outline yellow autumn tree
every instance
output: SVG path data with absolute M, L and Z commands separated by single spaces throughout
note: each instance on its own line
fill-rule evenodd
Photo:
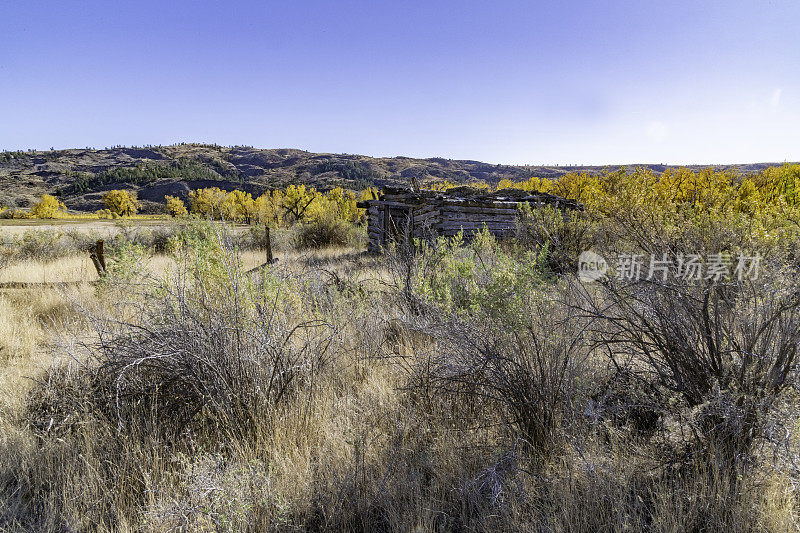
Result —
M 130 216 L 136 214 L 140 206 L 135 192 L 131 192 L 126 190 L 111 190 L 104 194 L 102 198 L 108 210 L 115 216 Z
M 255 202 L 250 193 L 239 190 L 234 190 L 226 196 L 222 209 L 222 215 L 224 219 L 247 223 L 253 222 L 256 217 L 256 209 Z
M 275 191 L 267 192 L 261 195 L 254 200 L 254 208 L 256 220 L 262 223 L 271 223 L 275 225 L 280 225 L 282 221 L 282 206 L 283 196 L 282 191 L 277 190 Z
M 325 209 L 333 211 L 336 217 L 349 222 L 356 222 L 364 212 L 356 206 L 358 200 L 354 192 L 338 187 L 328 191 L 325 195 Z
M 587 173 L 570 173 L 562 176 L 554 182 L 550 191 L 554 194 L 567 198 L 573 199 L 584 203 L 591 201 L 599 197 L 598 193 L 597 180 Z
M 288 185 L 285 191 L 282 202 L 282 206 L 286 214 L 290 221 L 295 222 L 305 220 L 314 209 L 314 203 L 319 200 L 320 195 L 314 187 L 307 188 L 302 184 L 300 185 Z
M 186 215 L 188 212 L 184 203 L 180 198 L 174 196 L 166 195 L 165 197 L 167 209 L 172 217 L 177 217 Z
M 213 218 L 220 218 L 223 216 L 222 207 L 225 202 L 228 193 L 217 187 L 198 189 L 190 192 L 190 209 L 192 213 Z
M 36 218 L 57 218 L 63 214 L 67 207 L 54 196 L 48 194 L 44 194 L 39 201 L 30 209 L 30 215 Z
M 373 200 L 378 199 L 380 195 L 380 190 L 376 187 L 371 187 L 360 192 L 359 201 Z
M 432 182 L 427 184 L 427 189 L 434 191 L 445 191 L 449 189 L 457 186 L 458 185 L 446 180 L 442 180 L 440 181 Z
M 745 179 L 738 188 L 735 203 L 735 210 L 738 212 L 752 215 L 756 213 L 760 204 L 762 204 L 759 192 L 752 180 Z
M 499 191 L 503 189 L 516 188 L 521 188 L 521 183 L 525 182 L 515 182 L 509 179 L 503 179 L 498 182 L 498 184 L 495 190 Z

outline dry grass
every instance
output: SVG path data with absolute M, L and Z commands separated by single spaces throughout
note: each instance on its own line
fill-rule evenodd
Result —
M 89 293 L 86 288 L 74 288 L 67 294 L 49 288 L 3 291 L 0 295 L 0 455 L 5 460 L 35 461 L 40 459 L 35 455 L 36 441 L 21 419 L 24 413 L 29 392 L 36 383 L 32 380 L 42 378 L 52 366 L 63 361 L 64 356 L 53 349 L 54 338 L 65 333 L 65 328 L 71 328 L 74 319 L 80 319 L 68 301 L 87 297 Z
M 49 220 L 33 219 L 31 220 L 0 220 L 0 238 L 4 235 L 11 236 L 22 236 L 26 231 L 37 230 L 43 231 L 54 230 L 65 232 L 73 230 L 86 233 L 95 233 L 107 237 L 121 233 L 119 222 L 112 220 Z M 125 219 L 128 223 L 140 228 L 156 228 L 163 227 L 169 224 L 169 220 L 151 218 L 139 218 Z
M 280 261 L 261 275 L 241 273 L 263 262 L 262 252 L 243 252 L 237 266 L 230 256 L 212 277 L 191 278 L 192 264 L 157 255 L 145 261 L 149 289 L 119 284 L 3 291 L 0 299 L 0 385 L 0 530 L 19 531 L 326 531 L 686 531 L 797 531 L 796 474 L 763 455 L 735 488 L 712 467 L 680 471 L 663 466 L 675 430 L 648 441 L 627 425 L 591 417 L 588 406 L 610 375 L 595 353 L 590 372 L 559 373 L 547 358 L 559 346 L 562 314 L 542 312 L 529 335 L 548 340 L 540 352 L 528 353 L 534 346 L 498 343 L 489 350 L 477 336 L 492 337 L 491 328 L 470 330 L 467 339 L 432 312 L 413 308 L 402 297 L 402 276 L 383 259 L 342 248 L 279 253 Z M 300 350 L 308 338 L 287 336 L 293 326 L 313 318 L 333 333 L 326 363 L 317 365 L 315 357 L 296 357 L 291 367 L 305 376 L 283 399 L 266 406 L 245 403 L 265 384 L 261 371 L 239 367 L 257 359 L 264 336 L 263 313 L 278 315 L 290 347 Z M 514 372 L 553 371 L 529 382 L 548 389 L 554 380 L 567 382 L 566 396 L 554 396 L 559 416 L 541 430 L 562 432 L 547 456 L 531 453 L 510 413 L 520 402 Z M 230 421 L 207 405 L 197 412 L 192 431 L 165 433 L 151 424 L 170 425 L 169 409 L 187 399 L 213 398 L 221 404 L 241 402 L 259 416 L 248 432 L 230 431 Z M 20 264 L 1 273 L 5 281 L 58 281 L 93 278 L 91 263 L 80 257 L 61 262 Z M 119 427 L 115 395 L 108 389 L 128 391 L 126 425 Z M 189 363 L 203 358 L 213 363 L 209 370 L 235 379 L 210 379 Z M 175 366 L 148 367 L 144 358 L 157 352 Z M 445 390 L 456 369 L 471 388 Z M 491 366 L 516 348 L 512 367 Z M 175 383 L 201 387 L 217 383 L 199 396 Z M 151 291 L 159 279 L 168 280 L 171 291 Z M 532 299 L 523 312 L 547 309 Z M 499 375 L 507 389 L 491 390 Z
M 88 254 L 75 256 L 49 261 L 28 260 L 15 263 L 8 266 L 0 271 L 0 282 L 47 283 L 89 281 L 97 280 L 97 274 Z
M 97 273 L 88 254 L 45 261 L 27 260 L 14 263 L 0 270 L 0 283 L 12 282 L 31 283 L 56 283 L 93 282 L 98 280 Z M 170 271 L 174 271 L 177 265 L 173 257 L 165 255 L 157 255 L 144 258 L 141 264 L 143 271 L 154 277 L 162 277 Z M 266 259 L 264 252 L 256 251 L 245 251 L 240 254 L 242 267 L 246 270 L 254 268 L 264 263 Z M 304 256 L 292 255 L 292 259 Z

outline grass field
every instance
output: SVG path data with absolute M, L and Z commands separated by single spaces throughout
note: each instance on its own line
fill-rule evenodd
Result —
M 29 231 L 57 231 L 64 232 L 75 231 L 90 234 L 95 234 L 109 236 L 118 234 L 126 228 L 154 229 L 168 227 L 172 222 L 172 218 L 165 216 L 136 216 L 123 219 L 109 220 L 87 219 L 52 219 L 48 220 L 34 219 L 0 219 L 0 236 L 20 236 Z M 245 229 L 246 225 L 239 225 L 238 228 Z
M 171 246 L 127 230 L 108 240 L 109 276 L 100 283 L 85 250 L 66 246 L 58 257 L 35 252 L 53 248 L 46 238 L 19 239 L 26 255 L 14 254 L 0 270 L 0 280 L 52 285 L 0 290 L 0 531 L 791 531 L 799 529 L 797 378 L 795 356 L 800 345 L 796 257 L 790 246 L 765 245 L 725 219 L 711 232 L 694 224 L 639 228 L 653 222 L 543 212 L 521 215 L 516 241 L 500 243 L 485 233 L 470 242 L 442 242 L 370 256 L 360 247 L 299 248 L 282 230 L 275 233 L 278 262 L 260 269 L 266 253 L 240 237 L 250 233 L 200 220 L 168 228 Z M 765 256 L 761 278 L 699 281 L 579 283 L 572 269 L 579 252 L 589 247 L 606 257 L 633 249 L 682 254 L 727 246 L 745 241 Z

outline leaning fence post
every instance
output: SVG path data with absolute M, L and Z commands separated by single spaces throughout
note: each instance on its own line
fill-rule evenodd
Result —
M 101 266 L 104 273 L 104 275 L 107 269 L 104 254 L 104 240 L 97 240 L 96 247 L 96 253 Z
M 94 246 L 90 247 L 90 257 L 94 265 L 99 277 L 105 277 L 106 273 L 104 256 L 103 241 L 99 240 Z

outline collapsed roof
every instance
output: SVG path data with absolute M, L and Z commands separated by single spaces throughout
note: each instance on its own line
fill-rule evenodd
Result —
M 375 200 L 369 200 L 362 203 L 367 204 L 383 201 L 401 201 L 412 205 L 417 204 L 433 203 L 438 201 L 480 203 L 490 204 L 499 203 L 529 203 L 533 205 L 552 205 L 559 208 L 579 210 L 583 211 L 583 205 L 576 201 L 547 193 L 511 188 L 494 191 L 468 186 L 460 186 L 441 191 L 426 190 L 418 191 L 408 188 L 384 187 L 382 197 Z

